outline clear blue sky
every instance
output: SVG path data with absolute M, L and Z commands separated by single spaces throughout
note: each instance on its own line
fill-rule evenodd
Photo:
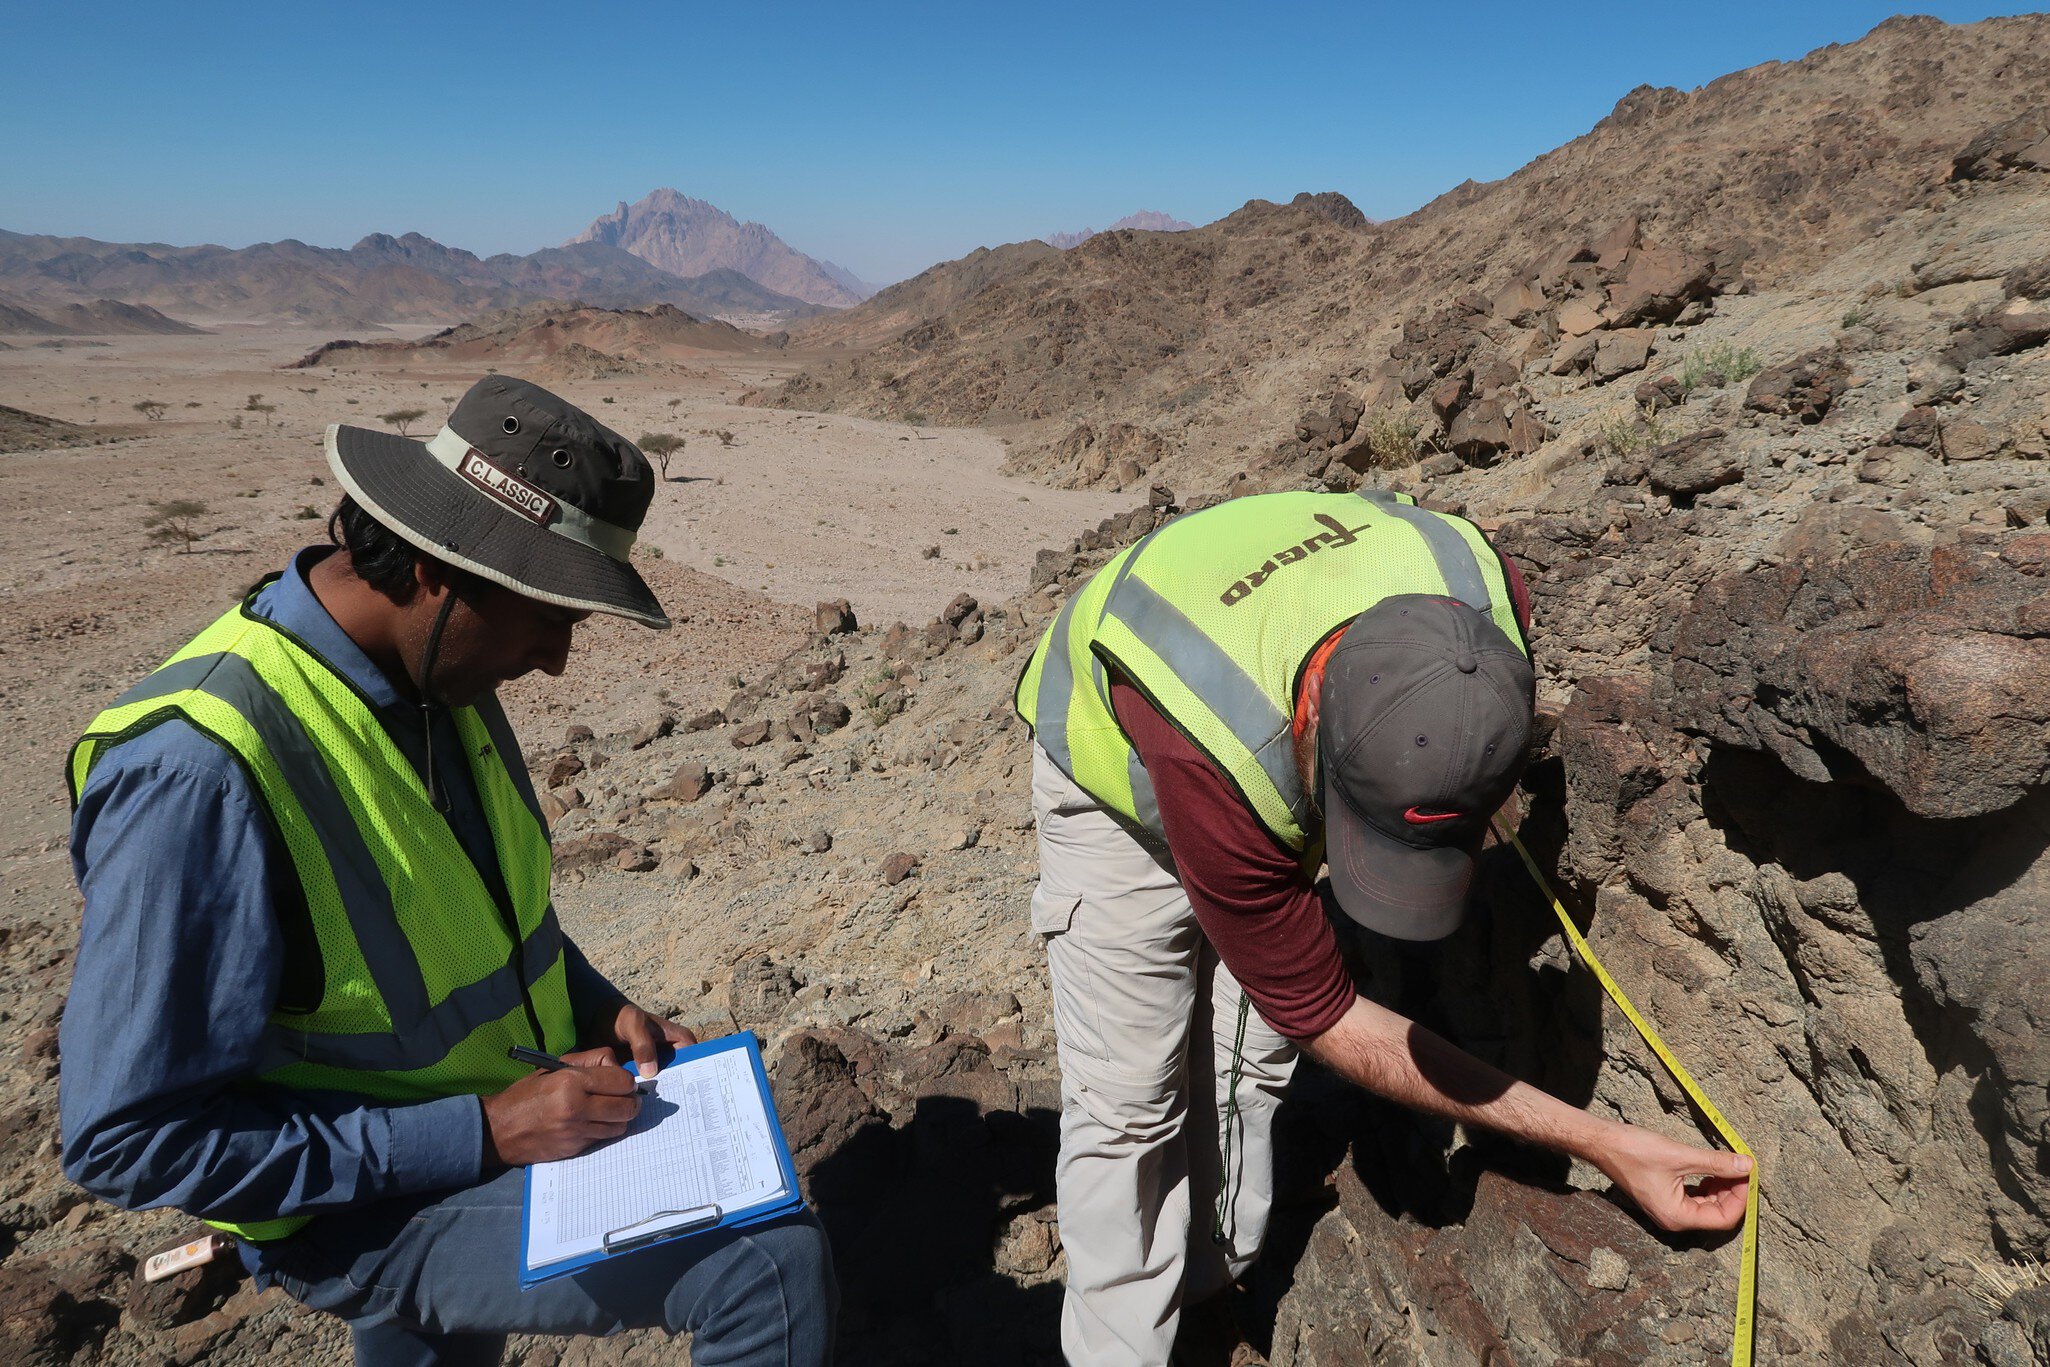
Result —
M 1852 0 L 1739 0 L 1712 6 L 1647 3 L 1239 3 L 817 3 L 410 4 L 9 3 L 0 16 L 8 57 L 0 94 L 0 227 L 119 240 L 242 244 L 285 237 L 344 247 L 368 231 L 414 231 L 485 254 L 558 244 L 615 204 L 666 184 L 768 225 L 794 246 L 883 283 L 977 247 L 1106 222 L 1143 207 L 1206 223 L 1249 199 L 1336 188 L 1375 218 L 1400 215 L 1466 178 L 1495 179 L 1587 129 L 1638 83 L 1694 87 L 1728 71 L 1857 38 L 1896 9 Z M 1921 10 L 1961 23 L 2020 8 L 1936 3 Z

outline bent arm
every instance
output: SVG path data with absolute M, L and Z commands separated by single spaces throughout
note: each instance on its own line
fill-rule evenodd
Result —
M 1748 1157 L 1682 1144 L 1638 1127 L 1597 1117 L 1499 1071 L 1406 1017 L 1357 997 L 1336 1025 L 1304 1044 L 1317 1061 L 1378 1095 L 1429 1113 L 1483 1127 L 1593 1163 L 1631 1197 L 1655 1223 L 1668 1230 L 1732 1228 L 1743 1216 Z
M 293 877 L 275 856 L 246 777 L 219 746 L 176 721 L 126 743 L 94 771 L 73 823 L 73 860 L 85 901 L 79 952 L 60 1033 L 60 1117 L 65 1175 L 94 1194 L 128 1209 L 172 1205 L 201 1217 L 240 1222 L 345 1208 L 391 1196 L 473 1183 L 482 1169 L 482 1112 L 477 1098 L 465 1096 L 383 1108 L 341 1094 L 297 1092 L 256 1083 L 263 1037 L 283 978 L 285 954 L 272 892 L 274 876 Z

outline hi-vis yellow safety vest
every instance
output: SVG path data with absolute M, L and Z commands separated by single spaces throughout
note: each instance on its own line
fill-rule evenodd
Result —
M 1360 494 L 1275 493 L 1232 500 L 1169 522 L 1118 555 L 1076 592 L 1045 633 L 1017 685 L 1015 704 L 1049 757 L 1080 787 L 1121 815 L 1162 835 L 1152 784 L 1112 711 L 1109 678 L 1114 670 L 1133 684 L 1224 773 L 1265 828 L 1291 850 L 1306 852 L 1312 804 L 1294 760 L 1291 722 L 1299 676 L 1323 639 L 1384 598 L 1416 593 L 1454 597 L 1485 613 L 1527 654 L 1501 558 L 1478 529 L 1463 519 L 1418 508 L 1408 496 L 1371 491 Z
M 320 980 L 303 1001 L 279 1002 L 267 1023 L 261 1081 L 295 1089 L 343 1091 L 385 1104 L 497 1091 L 531 1071 L 506 1056 L 514 1043 L 556 1052 L 574 1048 L 575 1031 L 565 977 L 561 936 L 549 897 L 551 854 L 540 816 L 523 798 L 507 767 L 519 757 L 496 703 L 452 711 L 492 836 L 507 902 L 498 902 L 368 699 L 301 640 L 252 613 L 247 601 L 215 622 L 93 721 L 71 753 L 68 776 L 74 806 L 95 763 L 117 745 L 167 720 L 182 719 L 226 748 L 244 768 L 298 879 L 318 956 Z M 247 1240 L 279 1239 L 306 1224 L 306 1216 L 216 1226 Z

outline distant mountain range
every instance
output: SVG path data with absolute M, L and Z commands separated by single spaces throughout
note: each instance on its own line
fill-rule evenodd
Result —
M 1135 230 L 1165 232 L 1180 232 L 1193 230 L 1194 225 L 1158 211 L 1142 210 L 1120 219 L 1101 231 Z M 1077 246 L 1097 234 L 1097 229 L 1085 228 L 1078 231 L 1050 233 L 1039 239 L 1057 248 L 1064 250 Z
M 578 300 L 599 307 L 636 307 L 664 302 L 694 315 L 755 327 L 779 327 L 822 311 L 824 306 L 771 289 L 725 263 L 685 278 L 615 246 L 595 241 L 485 258 L 420 235 L 369 234 L 347 250 L 315 247 L 293 239 L 241 248 L 124 243 L 0 231 L 0 285 L 14 304 L 48 316 L 50 309 L 112 298 L 185 316 L 215 319 L 287 319 L 344 326 L 393 322 L 456 322 L 484 312 L 544 300 Z
M 816 305 L 838 308 L 859 304 L 876 290 L 836 264 L 811 258 L 784 243 L 774 232 L 758 222 L 741 222 L 714 205 L 662 187 L 632 205 L 623 202 L 565 245 L 602 244 L 624 250 L 674 275 L 689 277 L 717 268 L 730 268 L 773 290 Z
M 210 320 L 288 320 L 347 328 L 394 323 L 454 323 L 496 310 L 549 301 L 572 301 L 602 309 L 634 309 L 663 303 L 698 317 L 769 331 L 863 303 L 878 291 L 838 265 L 804 255 L 759 222 L 744 222 L 705 201 L 662 187 L 597 219 L 568 243 L 523 255 L 480 256 L 415 233 L 371 233 L 347 249 L 316 247 L 292 238 L 240 248 L 116 242 L 0 231 L 0 332 L 63 333 L 165 331 L 145 318 L 116 316 L 117 301 L 142 308 L 175 329 L 177 317 Z M 1191 224 L 1148 210 L 1120 219 L 1110 230 L 1185 231 Z M 1072 247 L 1096 234 L 1088 230 L 1044 238 L 1056 248 Z M 917 293 L 955 288 L 971 271 L 923 283 Z

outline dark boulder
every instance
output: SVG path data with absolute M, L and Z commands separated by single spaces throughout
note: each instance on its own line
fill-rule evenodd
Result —
M 1805 424 L 1819 423 L 1849 386 L 1849 370 L 1834 350 L 1823 348 L 1762 372 L 1751 382 L 1745 400 L 1746 409 L 1793 418 Z
M 1742 481 L 1745 464 L 1741 455 L 1726 445 L 1723 429 L 1709 428 L 1665 444 L 1651 451 L 1645 470 L 1654 491 L 1672 496 L 1688 498 Z

